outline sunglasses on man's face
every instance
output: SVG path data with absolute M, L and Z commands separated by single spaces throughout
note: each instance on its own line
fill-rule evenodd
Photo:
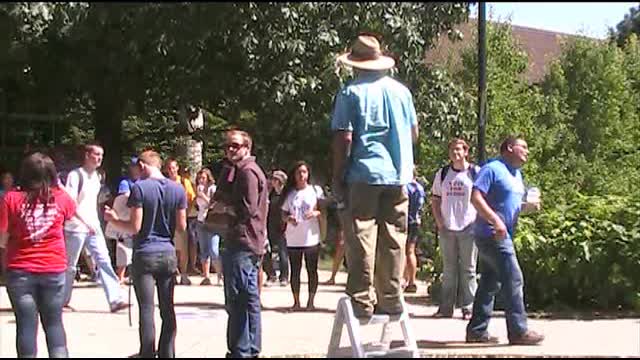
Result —
M 228 150 L 233 150 L 235 151 L 243 147 L 244 145 L 245 144 L 235 143 L 229 143 L 225 145 L 225 148 Z

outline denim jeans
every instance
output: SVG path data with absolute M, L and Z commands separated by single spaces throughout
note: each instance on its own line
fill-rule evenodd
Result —
M 277 250 L 278 256 L 279 273 L 279 281 L 288 281 L 289 277 L 289 267 L 288 250 L 285 241 L 284 236 L 280 235 L 269 236 L 270 250 L 264 256 L 264 269 L 270 279 L 276 278 L 276 273 L 273 264 L 273 252 Z
M 208 259 L 212 261 L 219 259 L 219 250 L 220 236 L 217 234 L 209 230 L 202 223 L 198 222 L 196 224 L 196 234 L 198 242 L 200 249 L 199 255 L 199 259 L 202 263 Z
M 516 255 L 512 240 L 508 238 L 498 241 L 491 238 L 484 238 L 475 240 L 479 251 L 480 269 L 480 278 L 473 306 L 472 317 L 467 327 L 467 333 L 478 336 L 486 334 L 494 306 L 495 297 L 501 287 L 505 300 L 505 315 L 509 339 L 527 332 L 527 316 L 525 310 L 523 295 L 523 276 Z
M 78 260 L 85 243 L 98 268 L 97 274 L 105 292 L 109 305 L 123 301 L 123 297 L 118 278 L 112 266 L 111 260 L 104 236 L 99 229 L 97 234 L 92 234 L 80 232 L 73 232 L 65 231 L 65 235 L 67 255 L 67 271 L 65 289 L 64 306 L 70 303 Z
M 37 349 L 38 315 L 45 331 L 49 357 L 54 358 L 68 357 L 68 351 L 66 341 L 66 336 L 62 320 L 62 314 L 65 280 L 65 273 L 47 273 L 41 274 L 15 270 L 9 270 L 7 274 L 7 290 L 16 320 L 16 345 L 18 357 L 36 357 Z
M 258 285 L 258 276 L 260 257 L 249 251 L 230 249 L 226 249 L 222 254 L 223 261 L 225 304 L 228 315 L 227 334 L 227 344 L 228 348 L 227 357 L 239 358 L 256 357 L 261 353 L 261 309 Z
M 168 253 L 152 253 L 148 254 L 134 253 L 132 265 L 132 276 L 134 288 L 139 307 L 139 317 L 140 357 L 154 357 L 155 351 L 155 328 L 154 313 L 155 309 L 154 292 L 157 285 L 157 290 L 160 312 L 162 321 L 161 332 L 158 347 L 158 357 L 163 358 L 175 358 L 175 341 L 177 330 L 176 317 L 174 307 L 174 298 L 175 276 L 177 272 L 177 258 L 175 252 Z
M 464 309 L 471 310 L 473 305 L 474 297 L 477 288 L 476 273 L 476 266 L 478 254 L 477 248 L 474 242 L 473 230 L 473 226 L 469 226 L 461 231 L 452 231 L 443 229 L 440 233 L 439 245 L 443 261 L 443 279 L 442 290 L 438 312 L 447 315 L 452 315 L 456 303 Z

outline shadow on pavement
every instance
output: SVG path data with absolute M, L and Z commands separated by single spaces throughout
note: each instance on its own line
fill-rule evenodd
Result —
M 427 306 L 433 306 L 438 305 L 431 298 L 431 297 L 426 295 L 422 295 L 404 294 L 404 298 L 405 302 L 412 305 Z
M 447 348 L 456 349 L 466 349 L 485 348 L 489 348 L 506 347 L 511 346 L 507 343 L 499 344 L 490 344 L 468 343 L 462 340 L 450 340 L 443 341 L 421 340 L 417 340 L 417 344 L 419 349 L 443 349 Z M 404 345 L 403 341 L 395 340 L 391 344 L 391 348 L 399 347 Z
M 282 307 L 267 307 L 263 306 L 262 309 L 263 312 L 270 311 L 281 313 L 326 313 L 333 314 L 335 313 L 335 309 L 322 308 L 316 307 L 316 308 L 312 310 L 308 310 L 305 308 L 300 309 L 302 310 L 296 311 L 292 311 L 290 306 Z
M 327 292 L 340 293 L 345 293 L 345 288 L 343 287 L 335 287 L 321 286 L 319 287 L 318 288 L 318 292 L 322 292 L 329 293 Z
M 174 307 L 195 307 L 206 310 L 217 309 L 223 309 L 224 311 L 225 307 L 224 304 L 220 304 L 211 302 L 176 302 L 175 304 L 174 302 Z

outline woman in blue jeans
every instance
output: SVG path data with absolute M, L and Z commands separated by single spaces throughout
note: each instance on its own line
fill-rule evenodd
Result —
M 67 265 L 65 244 L 63 234 L 63 223 L 75 215 L 75 203 L 65 191 L 58 186 L 55 166 L 51 158 L 41 153 L 34 153 L 23 160 L 20 173 L 21 188 L 9 191 L 0 199 L 0 247 L 7 247 L 7 290 L 16 320 L 16 347 L 18 357 L 37 357 L 37 331 L 39 317 L 45 332 L 49 356 L 53 358 L 60 357 L 68 357 L 65 331 L 62 320 L 65 280 L 65 272 Z
M 199 256 L 204 278 L 200 285 L 212 285 L 209 277 L 211 262 L 212 261 L 217 274 L 218 285 L 220 285 L 222 278 L 222 268 L 219 256 L 219 247 L 220 239 L 219 235 L 209 230 L 204 224 L 208 211 L 210 201 L 213 197 L 216 191 L 215 181 L 210 170 L 206 168 L 202 168 L 198 173 L 196 178 L 197 182 L 196 193 L 196 203 L 198 212 L 197 216 L 196 231 L 200 249 Z

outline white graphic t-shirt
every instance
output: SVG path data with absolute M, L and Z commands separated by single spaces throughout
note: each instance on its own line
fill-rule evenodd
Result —
M 289 193 L 282 206 L 282 210 L 294 216 L 297 222 L 297 226 L 287 222 L 285 233 L 286 242 L 288 247 L 311 247 L 319 244 L 320 240 L 320 230 L 319 221 L 317 217 L 305 220 L 305 214 L 311 210 L 315 209 L 319 199 L 323 199 L 324 195 L 322 189 L 318 186 L 307 185 L 304 189 L 299 190 L 295 189 Z
M 450 166 L 445 178 L 441 183 L 441 169 L 436 173 L 432 187 L 432 194 L 441 198 L 441 214 L 443 218 L 445 228 L 452 231 L 459 231 L 464 229 L 475 221 L 477 213 L 475 208 L 470 201 L 473 185 L 473 181 L 469 173 L 469 170 L 459 171 Z M 476 173 L 478 173 L 480 168 L 475 165 L 470 166 L 476 166 Z
M 48 234 L 51 228 L 56 221 L 59 214 L 58 207 L 53 204 L 48 204 L 46 214 L 44 211 L 45 207 L 44 204 L 39 203 L 31 207 L 25 202 L 21 207 L 21 218 L 24 222 L 24 224 L 31 242 L 39 242 L 44 236 Z

